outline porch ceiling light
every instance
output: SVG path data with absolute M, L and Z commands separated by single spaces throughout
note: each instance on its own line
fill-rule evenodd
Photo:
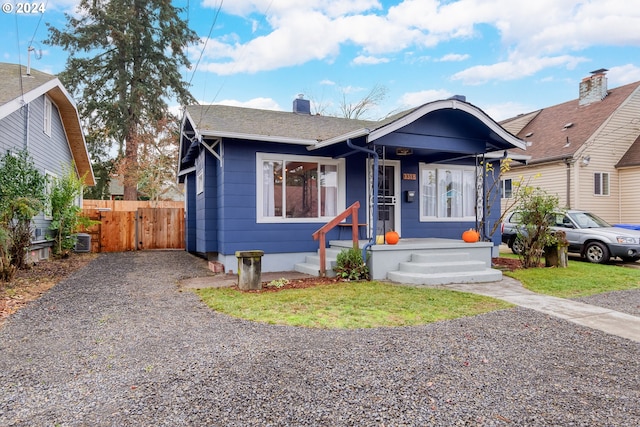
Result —
M 401 156 L 406 156 L 414 154 L 411 148 L 402 148 L 398 147 L 400 148 L 396 148 L 396 155 Z

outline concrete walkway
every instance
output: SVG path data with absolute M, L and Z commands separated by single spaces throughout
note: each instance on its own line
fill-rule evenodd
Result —
M 635 341 L 640 343 L 640 317 L 635 316 L 596 306 L 562 298 L 538 294 L 524 288 L 521 283 L 514 279 L 504 276 L 500 282 L 443 285 L 438 288 L 467 292 L 491 297 L 509 302 L 513 304 L 567 320 L 577 324 Z

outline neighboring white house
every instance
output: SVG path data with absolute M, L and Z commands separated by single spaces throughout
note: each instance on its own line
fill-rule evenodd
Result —
M 65 167 L 74 162 L 79 177 L 84 177 L 84 183 L 90 187 L 96 184 L 78 113 L 74 102 L 57 77 L 39 71 L 14 64 L 0 63 L 0 155 L 10 150 L 27 150 L 35 165 L 44 174 L 51 177 L 61 176 Z M 32 255 L 39 259 L 48 257 L 51 241 L 47 239 L 50 218 L 41 212 L 33 221 L 34 229 Z
M 500 123 L 504 128 L 527 142 L 526 152 L 518 149 L 510 150 L 512 156 L 527 154 L 530 158 L 526 164 L 514 162 L 512 170 L 503 176 L 503 210 L 514 190 L 513 185 L 522 177 L 530 183 L 558 196 L 562 207 L 589 210 L 611 223 L 627 223 L 640 224 L 640 199 L 636 196 L 640 185 L 640 81 L 612 89 L 607 89 L 606 69 L 595 70 L 580 82 L 578 98 L 567 102 L 515 117 Z

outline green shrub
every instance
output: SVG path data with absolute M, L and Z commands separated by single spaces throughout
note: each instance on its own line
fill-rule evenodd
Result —
M 337 276 L 345 280 L 369 280 L 369 270 L 362 257 L 361 250 L 354 248 L 341 251 L 337 257 L 337 264 L 334 270 L 337 274 Z
M 549 219 L 554 213 L 560 211 L 558 197 L 548 194 L 540 188 L 530 188 L 524 195 L 520 201 L 518 208 L 521 213 L 521 221 L 522 225 L 518 232 L 518 239 L 520 239 L 523 245 L 523 250 L 519 255 L 522 261 L 524 268 L 538 267 L 544 253 L 544 249 L 549 246 L 554 246 L 558 244 L 558 239 L 554 234 Z
M 92 221 L 81 215 L 81 209 L 76 202 L 82 193 L 83 189 L 83 180 L 77 177 L 73 164 L 72 166 L 65 168 L 64 174 L 59 178 L 55 178 L 52 183 L 50 199 L 52 218 L 50 228 L 54 233 L 55 244 L 53 248 L 56 255 L 63 256 L 67 254 L 74 246 L 76 242 L 76 233 L 79 226 L 83 226 L 87 227 L 92 225 Z
M 37 169 L 25 150 L 15 153 L 7 151 L 0 161 L 0 226 L 4 231 L 5 236 L 8 240 L 8 246 L 2 251 L 9 254 L 3 257 L 3 265 L 8 259 L 10 264 L 19 269 L 26 267 L 27 251 L 30 246 L 32 237 L 31 220 L 44 206 L 47 198 L 45 192 L 46 178 Z

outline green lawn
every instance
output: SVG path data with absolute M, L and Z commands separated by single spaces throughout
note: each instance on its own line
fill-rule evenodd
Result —
M 341 328 L 345 329 L 420 325 L 460 317 L 470 316 L 510 307 L 508 303 L 482 296 L 460 292 L 429 288 L 419 288 L 372 281 L 368 282 L 345 282 L 302 289 L 288 289 L 277 292 L 251 293 L 229 288 L 210 288 L 195 291 L 205 303 L 214 310 L 236 317 L 259 322 L 314 328 Z M 640 270 L 614 265 L 598 265 L 571 259 L 567 268 L 539 268 L 503 273 L 522 282 L 525 287 L 535 292 L 566 298 L 579 297 L 613 291 L 640 288 Z
M 640 270 L 619 265 L 605 265 L 593 264 L 583 261 L 570 259 L 567 268 L 539 268 L 513 271 L 503 273 L 518 280 L 528 289 L 538 293 L 565 298 L 573 298 L 620 290 L 635 289 L 640 288 Z
M 346 329 L 419 325 L 449 319 L 480 314 L 509 307 L 510 304 L 490 298 L 466 293 L 436 289 L 399 286 L 374 281 L 372 282 L 345 282 L 302 289 L 290 289 L 277 292 L 248 293 L 229 288 L 209 288 L 196 291 L 205 303 L 214 310 L 239 318 L 273 324 L 279 324 L 315 328 L 342 328 Z

